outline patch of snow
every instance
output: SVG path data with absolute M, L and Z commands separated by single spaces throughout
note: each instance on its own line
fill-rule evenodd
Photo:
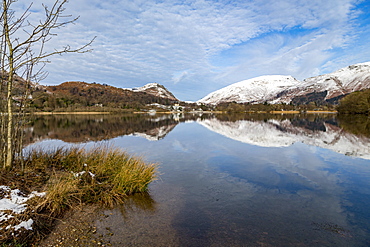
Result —
M 75 177 L 79 177 L 86 173 L 85 171 L 80 171 L 82 172 L 74 173 L 73 172 L 74 176 Z
M 14 217 L 14 216 L 7 214 L 3 212 L 0 212 L 0 222 L 7 221 L 10 219 Z
M 21 228 L 23 227 L 24 228 L 27 230 L 32 230 L 32 225 L 34 221 L 31 219 L 27 220 L 29 221 L 24 221 L 19 224 L 15 226 L 14 225 L 14 230 L 17 231 Z
M 73 174 L 75 178 L 76 176 L 76 178 L 81 176 L 85 174 L 87 172 L 85 171 L 80 171 L 82 172 L 74 173 Z M 89 171 L 88 173 L 93 179 L 96 175 L 92 173 Z
M 33 195 L 30 195 L 30 197 L 27 197 L 23 196 L 19 189 L 17 189 L 11 190 L 9 187 L 5 186 L 0 186 L 0 190 L 1 190 L 6 193 L 5 197 L 0 200 L 0 211 L 9 210 L 13 212 L 14 213 L 19 214 L 25 211 L 26 207 L 25 202 L 29 199 L 33 197 Z
M 158 88 L 161 86 L 157 83 L 149 83 L 141 87 L 137 88 L 133 88 L 133 91 L 144 91 L 150 88 Z
M 45 196 L 47 194 L 44 192 L 38 192 L 34 191 L 28 195 L 23 194 L 19 189 L 12 189 L 7 186 L 0 186 L 0 191 L 3 196 L 0 200 L 0 224 L 6 225 L 9 220 L 13 218 L 17 215 L 22 213 L 26 211 L 27 207 L 26 202 L 30 199 L 36 196 L 39 197 Z M 24 228 L 27 230 L 32 230 L 33 219 L 29 219 L 26 221 L 21 222 L 15 226 L 7 225 L 6 230 L 13 229 L 17 232 L 20 228 Z

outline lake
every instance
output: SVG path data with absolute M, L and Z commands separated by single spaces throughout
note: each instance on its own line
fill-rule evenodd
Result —
M 26 149 L 40 145 L 45 149 L 63 145 L 81 145 L 90 146 L 104 144 L 120 147 L 131 154 L 143 157 L 145 161 L 159 164 L 159 179 L 151 184 L 148 194 L 138 194 L 128 198 L 125 204 L 110 210 L 102 210 L 102 215 L 95 220 L 97 230 L 112 246 L 370 246 L 370 121 L 368 117 L 356 116 L 338 117 L 334 114 L 288 115 L 247 114 L 241 115 L 181 115 L 137 115 L 69 115 L 35 116 L 26 130 Z

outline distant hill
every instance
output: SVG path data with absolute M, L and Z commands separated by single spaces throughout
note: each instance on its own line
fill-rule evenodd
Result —
M 149 87 L 150 90 L 138 90 L 118 88 L 104 84 L 80 82 L 78 81 L 71 81 L 69 82 L 65 82 L 59 85 L 51 86 L 44 86 L 38 85 L 33 93 L 33 106 L 37 108 L 47 108 L 48 110 L 58 108 L 64 108 L 72 105 L 81 107 L 98 106 L 105 106 L 119 108 L 136 108 L 155 103 L 167 105 L 179 101 L 163 86 L 158 84 L 157 88 L 153 87 Z M 157 89 L 159 93 L 155 93 Z
M 37 84 L 30 82 L 15 74 L 13 77 L 13 94 L 15 98 L 19 98 L 22 96 L 23 96 L 27 89 L 31 88 L 35 88 L 37 85 Z M 1 82 L 5 83 L 8 79 L 8 73 L 4 73 L 0 71 L 1 84 Z M 5 84 L 4 84 L 0 87 L 3 91 L 1 92 L 4 93 L 5 91 L 5 87 L 4 89 Z
M 157 83 L 149 83 L 143 86 L 144 87 L 134 88 L 131 90 L 134 92 L 144 92 L 155 96 L 164 98 L 169 99 L 174 101 L 178 101 L 178 99 L 168 90 L 162 85 L 161 85 Z
M 275 76 L 263 76 L 235 83 L 226 87 L 211 93 L 198 101 L 199 103 L 212 104 L 217 104 L 225 102 L 248 103 L 266 103 L 274 104 L 281 103 L 306 104 L 310 102 L 325 103 L 337 103 L 340 98 L 352 92 L 370 88 L 370 62 L 367 62 L 346 67 L 332 73 L 309 78 L 303 81 L 299 81 L 291 76 L 273 75 Z
M 320 105 L 333 107 L 341 98 L 353 92 L 360 91 L 370 88 L 370 62 L 347 66 L 332 73 L 313 77 L 300 81 L 291 76 L 275 75 L 263 76 L 235 83 L 210 94 L 195 103 L 181 102 L 168 90 L 164 86 L 157 83 L 150 83 L 141 87 L 127 89 L 110 86 L 105 84 L 91 83 L 76 81 L 65 82 L 59 85 L 51 86 L 45 86 L 29 83 L 17 76 L 15 77 L 14 98 L 16 104 L 21 105 L 21 97 L 26 88 L 32 88 L 32 94 L 29 98 L 31 108 L 44 111 L 63 110 L 67 108 L 86 110 L 92 110 L 91 107 L 105 107 L 121 109 L 156 109 L 175 110 L 174 103 L 181 103 L 183 110 L 185 106 L 190 109 L 199 109 L 200 107 L 204 110 L 215 109 L 214 105 L 222 106 L 217 110 L 234 111 L 246 111 L 254 110 L 261 111 L 280 110 L 273 108 L 249 109 L 241 108 L 236 105 L 229 106 L 228 104 L 239 103 L 253 105 L 276 105 L 282 103 L 297 106 L 294 110 L 307 110 L 307 106 L 314 107 Z M 297 109 L 302 105 L 304 109 Z

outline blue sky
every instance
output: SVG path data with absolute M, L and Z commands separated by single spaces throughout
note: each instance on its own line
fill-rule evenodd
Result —
M 370 1 L 342 0 L 257 0 L 251 1 L 205 0 L 74 0 L 67 4 L 65 13 L 81 17 L 74 25 L 68 25 L 58 31 L 58 35 L 47 44 L 50 49 L 59 48 L 66 44 L 77 47 L 98 36 L 92 46 L 93 52 L 85 54 L 68 54 L 51 58 L 45 69 L 50 73 L 40 84 L 53 85 L 72 80 L 103 83 L 124 88 L 138 87 L 150 82 L 157 82 L 165 86 L 180 100 L 198 100 L 211 92 L 236 82 L 258 76 L 275 74 L 288 75 L 301 79 L 332 72 L 338 69 L 352 64 L 370 61 L 370 50 L 368 45 L 370 40 Z M 41 3 L 52 4 L 52 0 L 35 0 L 29 20 L 36 21 L 42 17 Z M 28 1 L 20 0 L 12 7 L 16 12 L 24 9 Z

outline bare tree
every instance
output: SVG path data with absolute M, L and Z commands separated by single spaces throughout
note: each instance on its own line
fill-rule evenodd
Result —
M 47 75 L 43 69 L 50 56 L 67 53 L 84 53 L 90 51 L 88 48 L 95 38 L 79 48 L 71 48 L 68 44 L 62 48 L 50 51 L 46 49 L 48 42 L 57 35 L 54 31 L 69 24 L 74 23 L 79 17 L 73 18 L 72 16 L 64 14 L 67 0 L 56 0 L 51 6 L 43 5 L 45 17 L 36 24 L 29 21 L 31 13 L 32 2 L 24 12 L 18 15 L 11 9 L 16 0 L 2 0 L 2 12 L 0 22 L 3 29 L 0 42 L 1 82 L 0 88 L 2 93 L 0 97 L 1 131 L 2 134 L 0 148 L 1 146 L 3 167 L 8 168 L 12 166 L 15 155 L 20 153 L 22 149 L 20 137 L 18 132 L 20 129 L 19 119 L 15 121 L 15 106 L 14 84 L 15 80 L 18 75 L 25 79 L 24 88 L 21 97 L 17 95 L 19 108 L 16 112 L 17 117 L 22 113 L 26 106 L 25 102 L 29 95 L 30 83 L 40 81 Z

